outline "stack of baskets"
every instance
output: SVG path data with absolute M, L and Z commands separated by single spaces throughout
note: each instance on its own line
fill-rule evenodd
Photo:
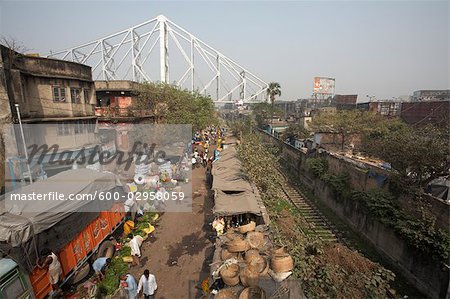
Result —
M 259 284 L 262 277 L 268 277 L 268 273 L 275 281 L 280 281 L 289 276 L 294 265 L 292 257 L 287 252 L 284 248 L 273 248 L 267 234 L 263 232 L 265 227 L 261 229 L 258 227 L 255 231 L 256 225 L 253 221 L 248 224 L 242 226 L 237 229 L 231 230 L 224 234 L 222 238 L 223 242 L 219 256 L 224 264 L 219 271 L 220 275 L 224 282 L 229 287 L 236 287 L 222 289 L 216 296 L 216 298 L 262 299 L 266 299 L 266 293 L 260 288 Z M 239 286 L 244 288 L 238 298 L 235 290 Z

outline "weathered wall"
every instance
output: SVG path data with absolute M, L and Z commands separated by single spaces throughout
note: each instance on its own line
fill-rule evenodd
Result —
M 12 118 L 9 99 L 6 87 L 6 81 L 2 56 L 0 54 L 0 194 L 2 194 L 5 183 L 5 165 L 6 167 L 5 158 L 5 145 L 2 137 L 4 124 L 10 123 Z
M 444 267 L 430 257 L 407 245 L 405 241 L 392 229 L 386 226 L 377 220 L 370 217 L 356 202 L 339 198 L 328 185 L 308 171 L 306 164 L 307 154 L 283 142 L 264 132 L 260 132 L 264 141 L 282 147 L 282 159 L 296 172 L 303 183 L 311 188 L 317 197 L 365 238 L 372 243 L 378 252 L 392 261 L 403 273 L 418 289 L 434 298 L 450 298 L 449 279 L 449 270 Z M 378 187 L 378 183 L 376 179 L 357 169 L 346 161 L 329 155 L 321 154 L 328 160 L 331 171 L 345 171 L 349 173 L 352 186 L 359 190 L 367 190 Z M 442 203 L 435 203 L 435 211 L 442 215 Z M 447 226 L 449 221 L 447 217 Z
M 0 45 L 0 55 L 2 59 L 2 66 L 4 70 L 5 78 L 4 84 L 7 91 L 10 103 L 16 103 L 20 105 L 21 115 L 24 121 L 28 118 L 74 117 L 83 116 L 94 116 L 94 106 L 96 102 L 95 95 L 95 86 L 92 80 L 91 67 L 84 65 L 66 61 L 36 57 L 24 56 L 14 52 Z M 61 87 L 65 89 L 65 102 L 53 102 L 53 86 Z M 81 103 L 71 103 L 71 88 L 80 88 Z M 85 99 L 85 90 L 87 93 L 87 99 Z
M 23 75 L 16 79 L 24 86 L 21 100 L 27 104 L 21 110 L 24 118 L 65 117 L 94 116 L 94 105 L 95 101 L 94 84 L 91 82 L 69 79 L 43 78 Z M 66 102 L 53 102 L 53 86 L 63 87 L 65 90 L 66 98 Z M 72 103 L 70 89 L 77 88 L 81 90 L 81 103 Z M 89 97 L 86 102 L 84 96 L 84 90 L 89 91 Z

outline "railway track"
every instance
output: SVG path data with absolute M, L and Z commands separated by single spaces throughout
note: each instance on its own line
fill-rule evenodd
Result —
M 286 199 L 292 203 L 304 219 L 308 224 L 308 231 L 305 233 L 314 234 L 325 242 L 334 243 L 338 242 L 349 246 L 342 234 L 338 230 L 320 211 L 298 188 L 290 183 L 288 178 L 281 169 L 277 169 L 283 179 L 281 186 Z

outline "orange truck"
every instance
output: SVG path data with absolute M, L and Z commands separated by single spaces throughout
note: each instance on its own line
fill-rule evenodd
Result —
M 122 225 L 125 217 L 123 201 L 115 200 L 107 205 L 103 203 L 94 210 L 95 200 L 86 204 L 82 203 L 69 211 L 63 210 L 57 213 L 39 212 L 23 221 L 25 213 L 16 214 L 11 211 L 1 211 L 0 216 L 0 249 L 4 256 L 0 260 L 0 298 L 35 298 L 39 299 L 47 297 L 52 290 L 47 270 L 36 267 L 37 256 L 39 251 L 44 247 L 50 248 L 57 255 L 62 267 L 63 273 L 60 281 L 61 285 L 75 284 L 84 278 L 89 274 L 92 262 L 97 258 L 105 256 L 112 257 L 115 251 L 115 243 L 111 240 L 113 232 Z M 59 190 L 68 194 L 96 194 L 109 192 L 115 194 L 124 193 L 123 188 L 117 185 L 117 180 L 113 174 L 99 172 L 87 169 L 78 169 L 63 172 L 44 181 L 37 182 L 21 189 L 14 194 L 26 194 Z M 65 203 L 56 203 L 60 205 Z

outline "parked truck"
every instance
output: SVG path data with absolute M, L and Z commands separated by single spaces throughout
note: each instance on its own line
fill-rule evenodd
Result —
M 113 257 L 115 250 L 114 243 L 111 239 L 113 232 L 123 224 L 125 214 L 123 204 L 116 195 L 114 200 L 102 201 L 98 199 L 84 202 L 67 202 L 63 201 L 52 204 L 52 211 L 24 212 L 24 205 L 19 208 L 4 204 L 10 194 L 6 194 L 0 203 L 0 249 L 2 255 L 0 261 L 0 298 L 35 298 L 39 299 L 47 297 L 52 290 L 47 270 L 36 267 L 41 248 L 49 248 L 57 255 L 62 267 L 61 285 L 74 284 L 78 282 L 88 275 L 92 262 L 98 257 L 104 256 Z M 44 181 L 36 182 L 13 193 L 17 194 L 42 193 L 53 191 L 66 195 L 72 194 L 91 194 L 103 192 L 112 194 L 124 194 L 124 190 L 118 183 L 115 174 L 86 169 L 78 169 L 63 172 Z

